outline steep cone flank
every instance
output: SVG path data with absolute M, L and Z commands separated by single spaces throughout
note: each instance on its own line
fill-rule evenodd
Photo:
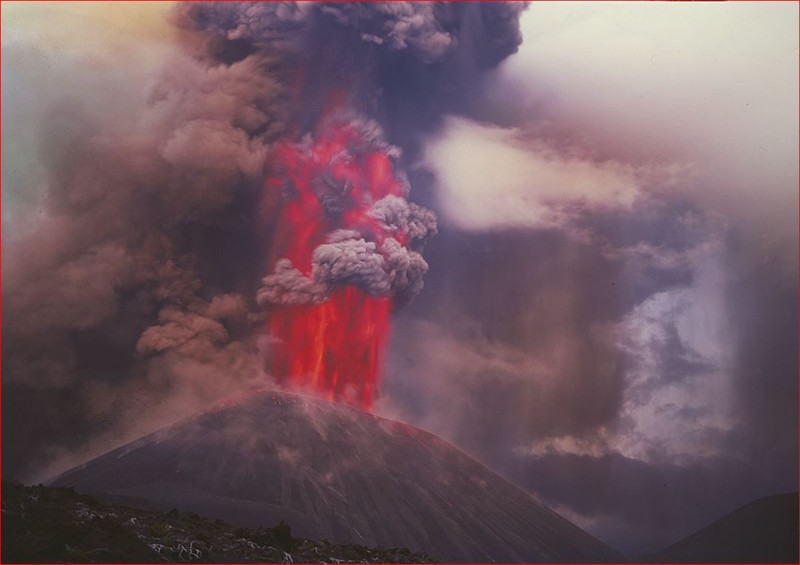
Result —
M 285 393 L 263 392 L 235 404 L 201 414 L 116 449 L 60 476 L 53 484 L 73 486 L 80 492 L 113 494 L 147 499 L 165 508 L 177 507 L 244 525 L 273 525 L 283 519 L 292 526 L 295 536 L 384 547 L 400 546 L 428 553 L 443 561 L 617 561 L 620 557 L 596 539 L 542 505 L 450 444 L 422 430 L 320 399 Z

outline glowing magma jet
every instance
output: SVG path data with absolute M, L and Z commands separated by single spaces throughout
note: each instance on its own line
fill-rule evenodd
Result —
M 317 127 L 298 142 L 282 143 L 273 149 L 262 205 L 263 218 L 274 225 L 270 257 L 270 271 L 257 295 L 260 303 L 270 308 L 269 329 L 275 340 L 270 370 L 278 383 L 369 409 L 378 390 L 382 348 L 389 330 L 389 318 L 393 306 L 407 302 L 422 288 L 422 278 L 428 267 L 418 250 L 437 229 L 433 213 L 405 200 L 410 185 L 397 165 L 400 150 L 384 142 L 378 125 L 354 113 L 340 110 L 320 120 Z

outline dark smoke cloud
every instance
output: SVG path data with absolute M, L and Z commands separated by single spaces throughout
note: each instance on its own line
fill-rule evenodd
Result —
M 514 52 L 522 40 L 518 18 L 524 7 L 523 3 L 502 3 L 484 4 L 473 7 L 431 2 L 386 2 L 370 4 L 352 3 L 264 3 L 260 2 L 218 3 L 210 2 L 181 6 L 179 25 L 208 32 L 214 40 L 249 42 L 253 48 L 288 53 L 306 51 L 315 40 L 311 32 L 318 26 L 335 23 L 337 27 L 351 31 L 353 40 L 365 47 L 390 52 L 405 52 L 427 64 L 441 61 L 460 49 L 468 48 L 483 52 L 483 65 L 495 64 Z M 473 41 L 476 45 L 464 47 L 463 43 Z
M 292 107 L 294 125 L 309 127 L 325 107 L 319 92 L 335 92 L 359 111 L 366 111 L 378 119 L 392 142 L 402 147 L 409 157 L 414 157 L 419 146 L 419 132 L 435 129 L 443 114 L 468 107 L 484 72 L 515 52 L 522 41 L 518 18 L 527 5 L 521 2 L 464 3 L 408 2 L 363 3 L 274 3 L 270 2 L 180 4 L 175 18 L 178 26 L 187 31 L 204 55 L 228 63 L 260 52 L 276 61 L 276 70 L 294 90 L 296 100 Z
M 4 478 L 35 478 L 179 418 L 230 394 L 264 385 L 260 366 L 269 339 L 257 337 L 265 318 L 255 299 L 266 266 L 269 238 L 255 224 L 253 214 L 271 145 L 280 139 L 300 140 L 322 113 L 327 95 L 337 95 L 358 112 L 345 117 L 353 122 L 366 114 L 380 121 L 391 143 L 385 142 L 378 123 L 362 120 L 364 141 L 400 160 L 399 143 L 411 157 L 421 130 L 431 127 L 479 74 L 514 51 L 521 40 L 517 20 L 522 4 L 462 5 L 427 4 L 199 3 L 177 5 L 171 18 L 178 32 L 174 43 L 161 45 L 158 71 L 99 72 L 79 56 L 62 59 L 4 44 L 4 68 L 25 77 L 25 93 L 51 92 L 66 84 L 64 96 L 52 95 L 41 109 L 19 95 L 3 115 L 24 126 L 31 151 L 23 155 L 38 177 L 15 174 L 3 193 L 24 194 L 34 179 L 44 187 L 38 198 L 20 197 L 20 201 L 40 208 L 3 243 Z M 375 220 L 410 235 L 408 249 L 389 237 L 378 246 L 367 233 L 325 243 L 317 254 L 324 284 L 295 277 L 297 286 L 283 286 L 284 300 L 319 300 L 334 285 L 353 282 L 406 303 L 419 291 L 427 264 L 418 251 L 435 231 L 435 216 L 414 204 L 385 201 L 374 209 Z M 333 216 L 340 210 L 335 179 L 319 178 L 318 186 Z M 275 274 L 290 279 L 291 266 L 279 261 Z M 28 70 L 22 62 L 41 59 L 37 72 Z M 50 72 L 53 66 L 67 71 L 57 76 Z M 29 421 L 31 413 L 41 414 L 35 425 Z
M 259 324 L 254 302 L 257 257 L 252 257 L 254 233 L 250 211 L 270 141 L 284 130 L 283 87 L 272 78 L 259 54 L 231 65 L 213 65 L 167 50 L 168 69 L 153 86 L 148 102 L 130 114 L 106 114 L 107 95 L 113 87 L 99 88 L 83 99 L 63 100 L 47 109 L 47 118 L 38 123 L 38 162 L 47 175 L 43 218 L 10 242 L 4 240 L 3 295 L 4 424 L 4 477 L 29 477 L 63 450 L 85 453 L 89 437 L 95 451 L 175 418 L 258 380 L 258 348 L 251 333 Z M 32 410 L 39 413 L 42 426 L 21 425 Z M 54 388 L 65 405 L 48 409 Z M 30 90 L 45 88 L 44 82 L 33 82 Z
M 283 258 L 276 262 L 273 273 L 264 278 L 257 294 L 257 300 L 260 305 L 277 304 L 320 304 L 328 298 L 329 292 L 325 284 L 317 281 L 315 277 L 308 277 L 294 267 L 289 259 Z
M 430 210 L 398 197 L 390 195 L 379 200 L 373 204 L 368 213 L 372 217 L 380 222 L 384 228 L 391 232 L 401 231 L 407 234 L 411 247 L 419 247 L 437 234 L 437 224 L 435 215 Z
M 264 278 L 257 296 L 258 304 L 301 304 L 310 303 L 319 304 L 325 301 L 335 288 L 349 285 L 358 287 L 373 296 L 393 296 L 396 304 L 407 304 L 419 293 L 423 285 L 422 279 L 429 266 L 420 253 L 408 249 L 393 238 L 388 238 L 379 246 L 374 242 L 363 239 L 358 232 L 340 230 L 331 234 L 329 242 L 319 246 L 313 251 L 311 275 L 307 277 L 293 267 L 288 259 L 282 259 L 277 262 L 274 273 Z
M 344 238 L 335 237 L 329 242 L 318 247 L 313 253 L 312 260 L 314 264 L 312 274 L 316 279 L 325 281 L 332 286 L 352 285 L 362 288 L 368 293 L 374 295 L 388 294 L 391 287 L 388 275 L 383 267 L 384 259 L 378 251 L 376 243 L 354 238 L 347 233 Z
M 431 211 L 396 196 L 389 195 L 375 202 L 367 214 L 379 222 L 388 234 L 400 234 L 408 239 L 408 245 L 403 245 L 393 237 L 388 237 L 380 244 L 364 239 L 371 236 L 352 229 L 339 229 L 329 234 L 327 242 L 317 247 L 312 254 L 310 275 L 306 276 L 293 266 L 287 258 L 278 260 L 273 273 L 264 278 L 257 295 L 258 304 L 319 304 L 325 301 L 336 288 L 347 285 L 357 286 L 372 296 L 391 296 L 397 306 L 410 303 L 423 287 L 423 277 L 428 269 L 428 264 L 418 250 L 437 232 L 436 219 Z
M 387 143 L 382 130 L 377 123 L 349 110 L 343 110 L 324 117 L 318 136 L 323 139 L 343 128 L 354 133 L 349 139 L 346 147 L 332 155 L 326 163 L 320 163 L 320 156 L 314 152 L 314 138 L 310 133 L 304 136 L 299 146 L 312 167 L 324 167 L 314 174 L 311 183 L 315 195 L 321 205 L 327 220 L 333 226 L 343 226 L 328 233 L 326 242 L 316 247 L 311 254 L 311 273 L 306 277 L 285 258 L 278 260 L 273 273 L 264 278 L 257 296 L 260 305 L 323 303 L 336 288 L 348 285 L 355 286 L 374 296 L 393 296 L 395 305 L 409 303 L 423 287 L 422 278 L 428 267 L 420 252 L 425 243 L 436 233 L 436 216 L 430 211 L 405 199 L 410 189 L 406 175 L 399 166 L 400 149 Z M 393 177 L 397 177 L 401 187 L 402 196 L 388 195 L 373 203 L 365 214 L 379 224 L 361 227 L 362 221 L 353 225 L 341 222 L 341 215 L 348 210 L 357 209 L 363 203 L 352 201 L 352 181 L 337 178 L 335 167 L 340 164 L 358 162 L 375 153 L 385 154 L 390 160 Z M 284 199 L 296 198 L 298 189 L 286 175 L 282 181 Z M 400 244 L 401 238 L 407 245 Z

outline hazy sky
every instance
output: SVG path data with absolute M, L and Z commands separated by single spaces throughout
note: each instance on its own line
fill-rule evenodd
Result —
M 631 174 L 660 171 L 667 176 L 691 172 L 703 181 L 703 188 L 695 185 L 677 188 L 742 223 L 768 225 L 797 235 L 797 206 L 789 206 L 797 179 L 797 28 L 794 19 L 798 7 L 790 3 L 742 3 L 729 4 L 549 3 L 532 4 L 521 20 L 525 40 L 518 53 L 504 63 L 489 93 L 501 113 L 514 114 L 513 126 L 504 131 L 453 120 L 451 145 L 446 137 L 434 145 L 432 158 L 448 163 L 448 149 L 463 157 L 464 151 L 475 150 L 464 162 L 486 171 L 486 160 L 503 159 L 503 174 L 524 179 L 539 171 L 537 182 L 577 191 L 575 195 L 593 202 L 629 203 L 633 191 Z M 547 131 L 568 136 L 588 159 L 545 164 L 547 147 L 539 137 Z M 536 225 L 536 219 L 522 220 L 513 181 L 502 179 L 504 209 L 484 209 L 485 216 L 497 214 L 496 224 Z M 471 197 L 484 191 L 469 188 L 469 179 L 482 184 L 480 178 L 462 166 L 452 183 L 468 190 L 452 188 L 467 216 L 473 212 Z M 599 182 L 593 189 L 583 180 L 593 159 Z M 521 151 L 526 135 L 535 141 L 527 155 Z M 533 194 L 553 198 L 547 188 L 537 187 Z M 474 223 L 485 228 L 489 218 L 473 219 Z
M 461 62 L 450 89 L 427 90 L 428 74 L 382 76 L 391 109 L 382 119 L 390 140 L 404 147 L 412 197 L 438 213 L 440 230 L 425 254 L 430 267 L 422 294 L 395 316 L 379 412 L 439 433 L 617 549 L 633 553 L 658 549 L 757 496 L 797 489 L 798 5 L 784 2 L 686 3 L 533 2 L 521 15 L 522 45 L 495 68 L 480 73 Z M 259 316 L 253 294 L 262 272 L 253 257 L 259 248 L 238 191 L 259 176 L 259 167 L 284 116 L 270 110 L 280 93 L 255 54 L 230 65 L 209 65 L 196 45 L 169 23 L 170 3 L 2 3 L 3 139 L 3 331 L 4 475 L 31 479 L 191 413 L 229 392 L 253 386 L 265 344 L 256 339 Z M 141 361 L 134 350 L 139 334 L 151 324 L 189 335 L 179 348 Z M 154 307 L 164 296 L 187 307 L 176 315 Z M 209 338 L 209 318 L 227 329 L 221 342 Z M 46 416 L 33 425 L 27 416 L 34 407 Z
M 453 115 L 426 145 L 423 162 L 435 172 L 440 221 L 462 235 L 437 249 L 423 303 L 442 312 L 427 315 L 421 338 L 398 337 L 403 353 L 440 338 L 440 346 L 421 360 L 396 353 L 398 382 L 413 366 L 427 372 L 416 385 L 446 374 L 429 405 L 453 405 L 444 417 L 432 410 L 419 415 L 420 421 L 491 459 L 503 458 L 490 435 L 512 437 L 517 459 L 501 464 L 507 473 L 596 534 L 625 550 L 644 550 L 678 537 L 699 514 L 718 515 L 757 493 L 796 489 L 797 427 L 797 369 L 798 51 L 797 5 L 784 3 L 533 3 L 522 17 L 523 44 L 483 86 L 484 99 L 472 118 Z M 518 404 L 520 413 L 543 410 L 546 417 L 500 415 L 506 404 Z M 478 285 L 461 300 L 434 296 Z M 760 453 L 750 441 L 762 441 L 770 447 Z M 469 432 L 475 420 L 483 421 L 484 430 Z M 397 385 L 398 394 L 408 394 L 409 384 Z M 590 387 L 585 401 L 575 388 Z

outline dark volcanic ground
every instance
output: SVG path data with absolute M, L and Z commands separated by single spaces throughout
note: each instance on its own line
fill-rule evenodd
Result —
M 382 550 L 354 545 L 338 545 L 322 541 L 316 542 L 294 538 L 288 525 L 281 523 L 272 528 L 235 528 L 220 520 L 212 521 L 193 513 L 147 511 L 116 504 L 103 504 L 91 496 L 78 494 L 71 488 L 45 487 L 3 483 L 2 563 L 46 563 L 55 562 L 100 563 L 130 562 L 139 563 L 188 562 L 235 563 L 244 562 L 267 563 L 314 562 L 337 563 L 411 563 L 432 561 L 427 555 L 412 553 L 405 549 Z
M 446 442 L 419 429 L 316 398 L 277 392 L 263 392 L 231 405 L 209 411 L 114 450 L 58 477 L 52 484 L 73 487 L 82 493 L 103 493 L 146 500 L 162 509 L 179 508 L 244 526 L 272 526 L 283 519 L 297 536 L 377 547 L 406 547 L 444 561 L 477 562 L 619 562 L 622 556 Z

